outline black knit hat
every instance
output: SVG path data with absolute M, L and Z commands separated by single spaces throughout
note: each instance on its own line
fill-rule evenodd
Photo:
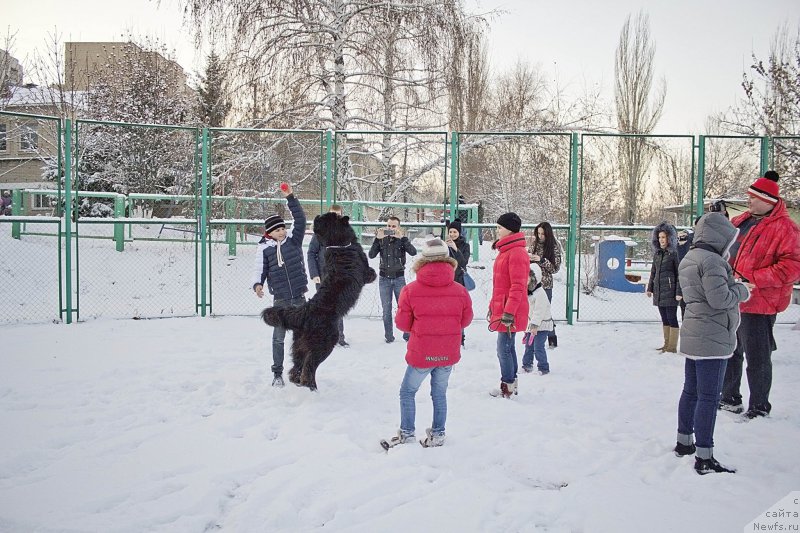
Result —
M 460 236 L 462 233 L 462 225 L 460 220 L 456 219 L 449 224 L 448 229 L 456 229 L 459 233 Z
M 284 220 L 278 215 L 270 215 L 265 221 L 265 232 L 268 234 L 277 229 L 282 227 L 285 228 L 286 226 Z
M 512 212 L 508 212 L 500 216 L 497 221 L 497 224 L 505 228 L 514 233 L 519 232 L 521 227 L 521 219 L 516 213 Z

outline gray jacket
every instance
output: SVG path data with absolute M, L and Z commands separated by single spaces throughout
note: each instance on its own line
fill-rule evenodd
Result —
M 680 353 L 695 358 L 729 358 L 736 346 L 736 333 L 739 323 L 739 302 L 749 299 L 749 292 L 746 286 L 734 280 L 731 268 L 727 261 L 728 250 L 739 232 L 721 213 L 712 212 L 703 216 L 696 226 L 692 247 L 680 263 L 679 276 L 686 308 L 680 335 Z

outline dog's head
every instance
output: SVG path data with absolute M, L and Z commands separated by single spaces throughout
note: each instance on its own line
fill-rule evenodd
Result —
M 313 230 L 318 239 L 323 246 L 346 246 L 357 241 L 355 233 L 350 225 L 348 216 L 340 216 L 335 213 L 330 212 L 315 217 L 313 226 Z

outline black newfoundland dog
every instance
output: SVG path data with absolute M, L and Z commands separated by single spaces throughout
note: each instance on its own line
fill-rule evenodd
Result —
M 369 265 L 366 256 L 349 222 L 349 217 L 340 217 L 334 212 L 315 217 L 313 229 L 321 245 L 325 247 L 326 274 L 313 298 L 300 307 L 284 308 L 265 308 L 261 315 L 265 323 L 272 326 L 281 326 L 293 332 L 292 360 L 293 366 L 288 374 L 289 380 L 297 385 L 316 390 L 316 369 L 331 353 L 338 340 L 337 321 L 351 310 L 357 301 L 364 285 L 376 280 L 376 273 Z

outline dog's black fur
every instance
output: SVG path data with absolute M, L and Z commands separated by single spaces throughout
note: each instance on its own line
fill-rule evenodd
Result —
M 293 366 L 287 375 L 292 383 L 315 390 L 317 386 L 315 376 L 317 368 L 331 353 L 338 340 L 337 320 L 354 307 L 365 284 L 373 282 L 377 277 L 375 271 L 369 266 L 367 258 L 349 222 L 349 217 L 340 217 L 334 212 L 315 217 L 313 228 L 320 244 L 325 247 L 325 258 L 326 272 L 314 297 L 301 306 L 286 308 L 265 308 L 261 315 L 265 323 L 272 326 L 281 326 L 293 332 L 292 360 Z

